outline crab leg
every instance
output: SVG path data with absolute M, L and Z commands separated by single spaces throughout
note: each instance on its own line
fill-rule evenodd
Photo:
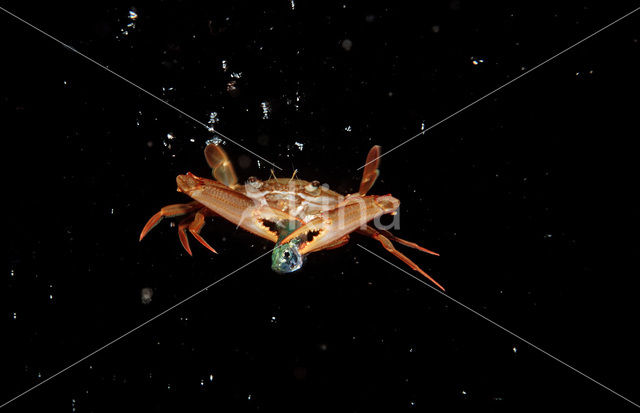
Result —
M 329 250 L 339 248 L 347 244 L 348 243 L 350 238 L 349 235 L 345 235 L 345 236 L 324 247 L 323 250 Z
M 387 238 L 379 232 L 370 226 L 366 226 L 365 228 L 359 230 L 360 233 L 371 237 L 379 241 L 383 246 L 386 250 L 390 252 L 401 260 L 414 270 L 418 272 L 428 279 L 443 291 L 446 291 L 443 287 L 417 265 L 402 253 L 396 250 L 392 242 Z
M 168 217 L 174 217 L 188 214 L 192 212 L 201 206 L 198 202 L 194 201 L 186 204 L 177 204 L 169 205 L 164 207 L 157 213 L 151 217 L 143 229 L 140 235 L 139 240 L 141 241 L 151 229 L 153 229 L 163 218 Z
M 367 222 L 383 214 L 395 212 L 399 205 L 399 201 L 390 195 L 380 196 L 357 196 L 350 197 L 337 207 L 324 213 L 319 217 L 310 221 L 296 230 L 279 242 L 279 246 L 297 238 L 306 238 L 299 248 L 300 254 L 304 255 L 311 252 L 324 249 L 348 234 L 361 227 L 365 227 Z
M 186 231 L 193 222 L 193 215 L 190 215 L 182 220 L 178 225 L 178 232 L 180 241 L 183 247 L 189 255 L 193 255 L 190 247 Z
M 205 223 L 205 219 L 206 209 L 204 208 L 197 212 L 196 212 L 195 216 L 192 222 L 190 223 L 188 228 L 190 232 L 200 243 L 211 251 L 217 254 L 217 251 L 212 247 L 204 240 L 200 234 L 200 232 Z
M 204 206 L 218 215 L 238 226 L 254 234 L 276 243 L 278 236 L 270 228 L 263 224 L 262 219 L 267 219 L 268 207 L 260 207 L 259 203 L 239 192 L 234 190 L 219 182 L 198 177 L 190 173 L 184 175 L 178 175 L 177 180 L 179 191 L 188 195 Z
M 390 232 L 386 230 L 378 230 L 380 233 L 389 239 L 397 242 L 401 244 L 427 253 L 432 255 L 439 256 L 440 254 L 433 251 L 427 249 L 417 244 L 400 238 L 396 236 Z

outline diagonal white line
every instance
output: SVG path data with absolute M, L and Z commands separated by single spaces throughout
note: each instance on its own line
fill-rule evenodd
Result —
M 7 401 L 0 405 L 0 409 L 6 406 L 56 377 L 110 346 L 165 314 L 169 312 L 224 280 L 239 271 L 272 252 L 272 250 L 270 250 L 238 268 L 184 299 L 175 304 L 153 317 L 104 345 L 61 370 Z
M 246 151 L 259 158 L 278 169 L 283 170 L 279 166 L 250 150 L 241 144 L 233 140 L 206 124 L 157 96 L 121 75 L 117 73 L 93 59 L 77 50 L 53 36 L 11 12 L 1 6 L 0 5 L 0 10 L 11 16 L 30 27 L 65 47 L 66 48 L 98 66 L 134 87 L 193 121 L 204 127 L 208 130 L 217 134 L 221 137 L 231 142 Z
M 386 155 L 417 138 L 432 129 L 452 118 L 471 107 L 516 81 L 558 57 L 601 32 L 631 15 L 640 9 L 639 7 L 601 28 L 595 32 L 570 46 L 542 62 L 502 85 L 496 89 L 486 94 L 448 116 L 408 139 L 389 150 L 383 153 L 378 157 L 368 162 L 357 169 L 358 171 L 371 163 L 376 161 Z
M 442 291 L 415 275 L 410 273 L 361 245 L 356 244 L 361 248 L 383 261 L 429 287 L 451 301 L 483 319 L 536 350 L 565 366 L 615 395 L 626 401 L 636 407 L 640 408 L 640 405 L 627 398 L 601 383 L 592 378 L 579 370 L 525 339 L 473 309 L 459 301 L 451 297 Z

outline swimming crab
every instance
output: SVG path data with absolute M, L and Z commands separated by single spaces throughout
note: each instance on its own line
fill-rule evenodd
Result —
M 302 267 L 306 255 L 312 252 L 337 248 L 346 245 L 353 231 L 378 240 L 383 247 L 444 291 L 444 288 L 406 256 L 395 249 L 392 241 L 435 255 L 439 254 L 415 244 L 397 237 L 388 231 L 377 229 L 367 223 L 385 214 L 396 214 L 400 201 L 390 195 L 366 195 L 379 175 L 380 146 L 373 146 L 369 152 L 358 192 L 344 196 L 315 181 L 310 182 L 293 178 L 276 178 L 272 171 L 273 177 L 264 182 L 252 176 L 243 184 L 239 184 L 231 162 L 222 147 L 215 143 L 209 143 L 204 150 L 206 161 L 211 168 L 214 180 L 199 177 L 189 172 L 176 178 L 178 190 L 193 199 L 190 203 L 167 205 L 150 218 L 140 234 L 140 241 L 165 217 L 185 216 L 178 224 L 179 238 L 184 249 L 192 255 L 187 235 L 187 231 L 206 248 L 217 253 L 199 234 L 207 217 L 219 216 L 252 233 L 275 243 L 272 255 L 272 270 L 281 273 L 290 273 Z

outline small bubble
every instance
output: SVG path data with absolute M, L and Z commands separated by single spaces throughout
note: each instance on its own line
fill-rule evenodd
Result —
M 261 102 L 260 106 L 261 106 L 263 114 L 262 117 L 262 119 L 269 119 L 270 117 L 271 110 L 271 106 L 269 102 L 267 101 L 263 101 L 265 102 Z
M 222 139 L 216 136 L 206 141 L 206 143 L 207 145 L 212 144 L 216 145 L 220 145 L 222 143 Z
M 440 29 L 440 26 L 438 25 L 433 25 L 431 29 L 433 33 L 439 33 Z
M 346 51 L 350 51 L 353 45 L 353 42 L 349 39 L 343 39 L 341 43 L 342 48 Z

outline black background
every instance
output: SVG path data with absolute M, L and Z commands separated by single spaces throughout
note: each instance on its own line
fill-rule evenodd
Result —
M 381 159 L 381 177 L 370 193 L 391 193 L 402 201 L 399 235 L 442 253 L 441 258 L 401 249 L 447 288 L 447 293 L 625 396 L 639 403 L 638 279 L 638 123 L 640 15 L 633 15 Z M 1 2 L 8 9 L 205 123 L 217 111 L 220 131 L 283 168 L 277 175 L 321 180 L 342 193 L 356 191 L 365 154 L 374 143 L 387 150 L 637 7 L 634 1 L 576 3 L 437 1 L 421 7 L 397 2 L 280 2 L 165 1 L 27 4 L 15 1 Z M 376 242 L 354 235 L 348 247 L 311 255 L 301 271 L 285 276 L 272 273 L 267 256 L 7 406 L 5 411 L 317 411 L 411 411 L 577 409 L 596 406 L 613 411 L 634 409 L 632 405 L 509 335 L 358 247 L 357 242 L 406 269 Z M 164 222 L 140 244 L 137 237 L 146 220 L 163 205 L 187 200 L 175 191 L 175 175 L 186 172 L 209 176 L 202 150 L 212 133 L 9 16 L 1 12 L 2 72 L 0 92 L 7 262 L 0 291 L 2 403 L 270 249 L 269 243 L 220 220 L 209 221 L 202 234 L 220 253 L 215 256 L 192 240 L 193 258 L 181 250 L 175 228 Z M 240 177 L 268 178 L 270 166 L 229 142 L 225 144 Z M 153 300 L 145 306 L 140 297 L 142 288 L 153 288 Z M 233 72 L 240 75 L 233 95 L 226 90 Z M 139 15 L 133 28 L 127 26 L 132 5 Z M 260 102 L 270 103 L 266 120 Z

